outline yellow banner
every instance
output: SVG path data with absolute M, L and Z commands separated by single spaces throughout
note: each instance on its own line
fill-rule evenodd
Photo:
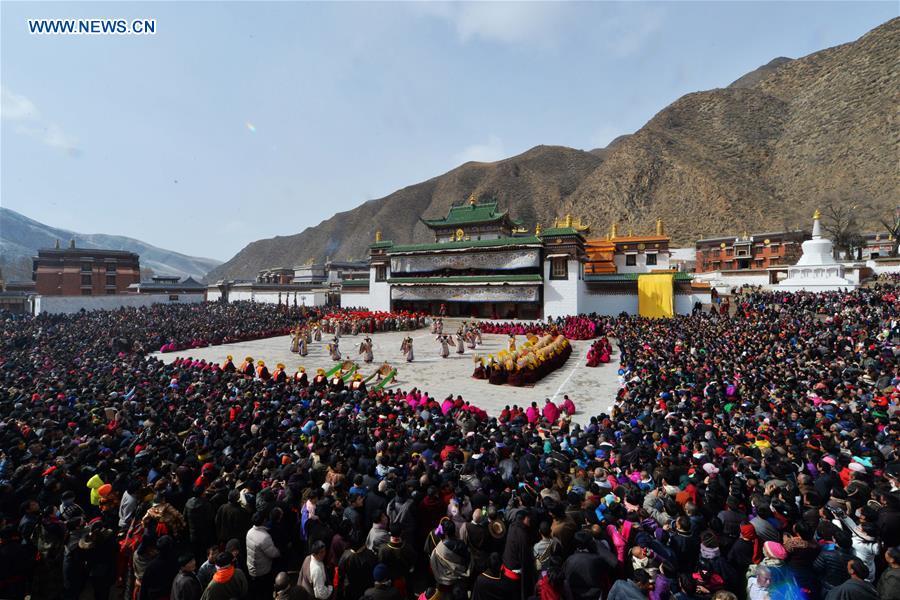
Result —
M 654 318 L 670 318 L 674 316 L 674 274 L 664 273 L 654 273 L 652 274 L 642 274 L 638 276 L 638 289 L 639 311 L 640 316 Z

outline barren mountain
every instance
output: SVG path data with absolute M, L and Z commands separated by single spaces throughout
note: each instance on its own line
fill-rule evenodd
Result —
M 589 151 L 539 146 L 519 156 L 493 163 L 467 163 L 445 174 L 342 213 L 296 235 L 254 242 L 208 275 L 210 279 L 253 276 L 260 268 L 292 265 L 313 258 L 363 258 L 376 229 L 397 242 L 426 241 L 428 234 L 418 217 L 441 217 L 452 203 L 464 201 L 472 192 L 479 198 L 495 197 L 529 227 L 569 212 L 592 224 L 596 234 L 604 234 L 613 220 L 620 224 L 620 231 L 651 231 L 657 217 L 662 217 L 676 244 L 690 244 L 701 236 L 806 226 L 815 208 L 828 196 L 847 197 L 859 205 L 869 227 L 896 205 L 898 196 L 897 164 L 899 135 L 896 107 L 900 90 L 900 18 L 885 23 L 856 41 L 792 60 L 779 58 L 740 78 L 726 88 L 688 94 L 665 108 L 634 134 L 618 138 L 606 148 Z
M 229 261 L 209 273 L 207 279 L 214 281 L 223 277 L 254 277 L 259 269 L 275 266 L 291 266 L 304 263 L 310 258 L 321 260 L 327 258 L 355 259 L 365 258 L 376 230 L 381 230 L 384 238 L 406 243 L 433 241 L 433 234 L 418 218 L 437 218 L 445 216 L 450 206 L 465 200 L 473 193 L 480 199 L 496 198 L 504 208 L 509 207 L 513 216 L 532 228 L 537 221 L 548 225 L 559 213 L 559 208 L 584 178 L 601 164 L 602 159 L 587 152 L 564 147 L 538 146 L 518 156 L 493 163 L 468 162 L 442 175 L 397 191 L 384 198 L 369 201 L 350 211 L 339 213 L 327 220 L 296 235 L 260 240 L 250 244 Z

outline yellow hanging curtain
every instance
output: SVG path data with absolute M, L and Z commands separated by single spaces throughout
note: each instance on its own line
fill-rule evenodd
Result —
M 640 316 L 654 318 L 670 318 L 674 316 L 674 274 L 662 273 L 642 274 L 638 276 L 638 290 L 639 312 Z

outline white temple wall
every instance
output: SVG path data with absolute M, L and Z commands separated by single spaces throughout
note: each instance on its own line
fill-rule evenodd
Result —
M 349 293 L 345 290 L 342 290 L 340 297 L 340 304 L 341 308 L 366 308 L 371 310 L 371 299 L 370 294 L 368 291 L 361 293 Z
M 553 317 L 579 314 L 579 298 L 584 294 L 579 292 L 579 287 L 584 284 L 579 278 L 580 262 L 571 258 L 568 262 L 568 278 L 564 280 L 555 280 L 550 278 L 552 262 L 548 260 L 544 262 L 543 269 L 543 317 L 551 316 Z
M 674 310 L 677 315 L 689 315 L 692 311 L 695 303 L 699 301 L 705 306 L 711 305 L 711 296 L 710 292 L 701 293 L 696 292 L 688 294 L 675 294 L 674 299 Z
M 373 265 L 370 270 L 370 280 L 368 299 L 368 309 L 372 311 L 391 311 L 391 306 L 390 285 L 385 281 L 376 281 L 376 269 Z
M 601 291 L 594 291 L 586 290 L 581 308 L 583 313 L 596 313 L 600 315 L 609 315 L 614 316 L 624 312 L 633 315 L 638 314 L 638 297 L 636 292 L 632 294 L 612 293 L 604 293 Z

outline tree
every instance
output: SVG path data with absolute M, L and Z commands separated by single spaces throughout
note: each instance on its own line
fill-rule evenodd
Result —
M 140 267 L 140 280 L 143 282 L 150 282 L 155 274 L 151 267 Z
M 831 195 L 826 198 L 821 210 L 822 217 L 821 224 L 831 239 L 838 254 L 851 258 L 854 249 L 864 244 L 864 239 L 860 231 L 859 216 L 869 210 L 871 205 L 864 199 L 858 197 L 842 198 L 838 195 Z
M 892 242 L 891 252 L 890 257 L 897 257 L 900 244 L 900 216 L 900 206 L 897 206 L 888 217 L 880 219 L 880 223 L 884 226 L 888 233 Z

